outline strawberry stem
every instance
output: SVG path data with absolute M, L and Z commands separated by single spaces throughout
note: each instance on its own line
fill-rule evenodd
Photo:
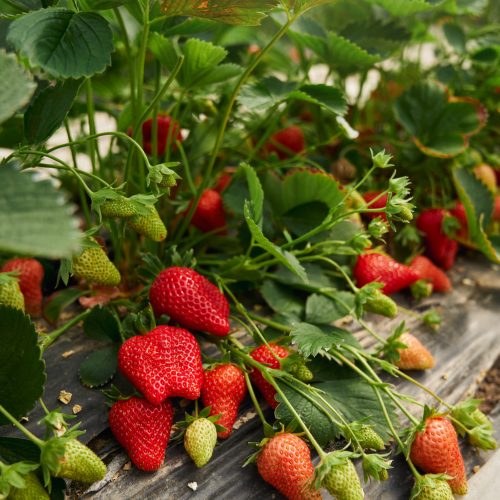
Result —
M 89 309 L 76 316 L 70 320 L 65 324 L 58 329 L 54 330 L 49 334 L 45 335 L 39 344 L 42 354 L 55 340 L 69 329 L 78 323 L 91 313 L 91 309 Z
M 31 441 L 41 448 L 44 446 L 44 442 L 32 433 L 24 426 L 19 422 L 0 404 L 0 412 L 20 431 Z
M 264 429 L 272 427 L 265 418 L 261 408 L 259 404 L 254 391 L 247 372 L 244 368 L 243 363 L 239 363 L 242 369 L 249 394 L 256 411 L 263 425 Z

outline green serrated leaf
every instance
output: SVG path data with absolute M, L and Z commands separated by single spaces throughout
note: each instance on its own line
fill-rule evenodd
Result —
M 2 49 L 0 52 L 0 73 L 2 77 L 0 81 L 0 123 L 4 122 L 23 106 L 28 103 L 36 88 L 36 86 L 31 77 L 17 61 L 13 54 L 8 54 Z
M 294 99 L 308 102 L 317 105 L 326 110 L 338 115 L 344 115 L 347 111 L 347 103 L 343 94 L 340 90 L 329 85 L 323 84 L 307 84 L 299 87 L 299 89 L 288 94 L 287 99 Z
M 283 250 L 278 246 L 273 243 L 264 235 L 262 231 L 252 218 L 250 214 L 250 207 L 248 202 L 246 202 L 244 208 L 244 214 L 246 222 L 256 244 L 273 256 L 283 265 L 298 276 L 305 282 L 307 282 L 307 276 L 303 267 L 295 256 L 286 250 Z
M 319 326 L 307 323 L 300 323 L 294 326 L 290 334 L 297 346 L 299 351 L 305 358 L 314 357 L 324 351 L 328 352 L 331 348 L 339 348 L 346 344 L 358 347 L 359 344 L 352 334 L 346 330 L 332 326 L 324 325 Z
M 275 311 L 282 314 L 290 313 L 300 317 L 303 314 L 304 308 L 303 300 L 296 294 L 288 288 L 279 284 L 272 280 L 265 280 L 260 289 L 260 293 L 268 305 Z
M 31 66 L 41 68 L 55 78 L 75 78 L 90 77 L 105 70 L 111 63 L 111 54 L 113 50 L 113 36 L 108 22 L 99 14 L 92 12 L 76 12 L 62 8 L 50 8 L 33 11 L 14 20 L 10 26 L 7 39 L 22 55 L 28 59 Z
M 28 317 L 18 310 L 0 305 L 0 337 L 2 341 L 2 349 L 0 349 L 0 401 L 3 407 L 12 414 L 14 418 L 19 419 L 33 409 L 38 399 L 42 396 L 46 378 L 45 366 L 38 343 L 38 336 L 33 324 Z M 0 415 L 0 426 L 9 422 L 6 418 Z
M 121 6 L 127 3 L 127 0 L 85 0 L 81 3 L 85 6 L 87 10 L 103 10 L 116 8 Z
M 349 311 L 341 304 L 321 294 L 311 294 L 306 301 L 306 314 L 305 318 L 308 323 L 319 324 L 330 324 L 339 319 L 347 315 Z M 354 296 L 352 293 L 342 291 L 332 292 L 341 299 L 349 308 L 353 308 Z
M 115 374 L 117 369 L 117 361 L 118 345 L 113 345 L 103 349 L 92 352 L 80 365 L 78 373 L 81 382 L 85 387 L 94 388 L 102 386 L 111 381 Z
M 72 208 L 67 203 L 62 194 L 48 181 L 35 182 L 31 174 L 18 172 L 11 166 L 0 166 L 0 184 L 2 188 L 0 195 L 0 249 L 13 254 L 28 254 L 53 258 L 69 257 L 78 251 L 80 244 L 80 235 L 77 221 L 72 214 Z
M 414 14 L 427 11 L 435 8 L 435 3 L 434 5 L 424 0 L 365 0 L 371 3 L 382 6 L 384 9 L 392 15 L 398 17 L 403 17 L 410 16 Z
M 270 203 L 273 209 L 278 215 L 282 215 L 297 207 L 313 202 L 320 202 L 326 205 L 328 209 L 336 207 L 340 204 L 344 196 L 340 189 L 338 181 L 325 173 L 316 173 L 309 171 L 298 171 L 288 175 L 281 181 L 271 174 L 264 176 L 262 181 L 266 198 Z
M 34 144 L 42 143 L 50 137 L 62 124 L 70 110 L 81 85 L 81 80 L 66 80 L 62 82 L 57 82 L 55 86 L 49 86 L 36 95 L 30 104 L 24 115 L 24 128 L 25 136 L 29 143 Z
M 121 341 L 120 328 L 119 324 L 116 318 L 109 308 L 103 307 L 95 307 L 85 319 L 83 326 L 84 333 L 90 338 L 106 341 L 117 342 L 117 343 Z
M 430 156 L 441 157 L 445 158 L 455 156 L 464 151 L 468 143 L 468 137 L 480 130 L 481 122 L 476 107 L 470 102 L 456 100 L 450 103 L 446 91 L 442 86 L 432 82 L 420 82 L 413 86 L 397 99 L 394 109 L 397 119 L 407 131 L 421 151 Z
M 269 108 L 278 104 L 286 100 L 287 96 L 298 87 L 297 83 L 289 81 L 283 81 L 273 76 L 263 78 L 256 82 L 244 86 L 238 98 L 239 102 L 251 110 L 260 111 L 265 111 Z
M 258 25 L 265 16 L 267 12 L 273 8 L 277 2 L 272 0 L 162 0 L 161 5 L 162 11 L 168 16 L 188 16 L 199 17 L 232 24 L 253 25 Z

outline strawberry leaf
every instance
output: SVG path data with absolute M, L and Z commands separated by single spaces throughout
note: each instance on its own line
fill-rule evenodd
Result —
M 352 334 L 346 330 L 332 326 L 324 325 L 318 326 L 307 323 L 300 323 L 292 329 L 290 334 L 298 348 L 299 351 L 305 358 L 317 356 L 319 354 L 323 356 L 328 356 L 328 352 L 332 347 L 348 344 L 359 348 L 359 344 Z
M 0 170 L 0 184 L 2 188 L 0 195 L 0 249 L 13 254 L 28 254 L 53 258 L 70 257 L 79 247 L 79 232 L 76 219 L 72 215 L 72 209 L 59 191 L 48 181 L 35 182 L 31 174 L 23 173 L 4 165 Z
M 4 306 L 0 306 L 0 337 L 2 341 L 2 349 L 0 349 L 0 399 L 2 406 L 17 419 L 21 418 L 31 411 L 43 393 L 46 378 L 45 366 L 38 343 L 38 337 L 33 324 L 29 318 L 18 310 Z M 8 423 L 4 416 L 0 416 L 0 425 Z
M 265 16 L 267 12 L 273 8 L 277 2 L 272 0 L 166 0 L 162 0 L 161 5 L 162 11 L 168 16 L 188 16 L 205 18 L 230 24 L 245 25 L 258 25 Z
M 0 73 L 2 77 L 0 84 L 0 124 L 8 119 L 20 108 L 28 103 L 36 87 L 31 77 L 27 74 L 22 66 L 17 61 L 15 56 L 8 54 L 3 50 L 0 50 Z M 11 82 L 16 82 L 15 86 Z
M 84 321 L 83 330 L 87 337 L 98 340 L 109 341 L 118 343 L 121 342 L 120 326 L 118 321 L 109 308 L 98 307 L 94 307 Z
M 304 313 L 304 305 L 303 301 L 300 297 L 287 287 L 284 286 L 277 283 L 273 280 L 265 280 L 260 289 L 260 293 L 268 305 L 275 311 L 284 314 L 289 313 L 300 316 Z
M 102 386 L 110 382 L 116 373 L 117 365 L 117 361 L 118 345 L 112 345 L 110 346 L 96 351 L 87 356 L 80 366 L 78 373 L 81 382 L 85 387 L 94 388 Z
M 350 292 L 338 291 L 335 292 L 335 296 L 343 301 L 349 309 L 348 309 L 338 302 L 319 294 L 313 294 L 309 296 L 306 302 L 306 321 L 309 323 L 328 325 L 341 318 L 347 315 L 349 311 L 354 305 L 354 297 Z

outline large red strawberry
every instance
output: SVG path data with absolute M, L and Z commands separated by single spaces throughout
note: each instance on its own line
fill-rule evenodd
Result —
M 399 263 L 390 257 L 379 253 L 366 253 L 359 256 L 353 270 L 354 276 L 359 287 L 362 287 L 367 284 L 376 281 L 384 284 L 382 291 L 385 294 L 391 294 L 409 286 L 419 279 L 419 275 L 412 269 L 404 265 Z
M 280 361 L 276 358 L 286 358 L 290 353 L 287 349 L 279 345 L 270 342 L 269 347 L 264 344 L 254 349 L 250 354 L 252 358 L 262 364 L 267 365 L 271 368 L 276 369 L 280 369 Z M 250 376 L 252 381 L 262 394 L 269 405 L 273 409 L 277 407 L 278 403 L 275 399 L 276 392 L 273 386 L 265 380 L 260 370 L 254 368 L 250 374 Z
M 135 336 L 124 342 L 120 348 L 118 355 L 118 366 L 122 372 L 142 393 L 149 402 L 156 405 L 160 404 L 168 397 L 181 397 L 192 400 L 199 398 L 203 381 L 203 371 L 200 348 L 194 336 L 189 332 L 181 328 L 166 326 L 158 326 L 145 335 Z
M 159 273 L 152 285 L 150 291 L 150 301 L 156 315 L 166 314 L 174 321 L 185 327 L 210 333 L 217 336 L 224 336 L 228 334 L 230 329 L 229 319 L 229 305 L 225 297 L 216 286 L 192 269 L 174 266 L 166 269 Z
M 410 268 L 416 271 L 419 275 L 420 279 L 424 279 L 431 282 L 435 291 L 440 292 L 446 292 L 450 290 L 452 286 L 450 281 L 446 274 L 439 268 L 432 263 L 429 259 L 424 256 L 416 256 L 410 264 Z
M 425 234 L 426 246 L 427 252 L 431 259 L 438 265 L 446 270 L 450 269 L 454 264 L 458 247 L 458 243 L 446 235 L 443 228 L 444 218 L 450 214 L 447 210 L 440 208 L 433 208 L 422 212 L 418 217 L 416 222 L 417 228 Z
M 387 202 L 388 197 L 387 194 L 380 196 L 380 192 L 368 192 L 363 194 L 363 198 L 367 204 L 371 203 L 369 207 L 367 208 L 374 209 L 385 209 Z M 387 217 L 385 213 L 381 211 L 382 212 L 372 212 L 363 214 L 369 219 L 373 219 L 380 216 L 383 220 L 387 220 Z M 372 203 L 375 198 L 379 198 L 375 201 Z
M 169 137 L 169 133 L 171 135 L 170 142 L 174 147 L 176 141 L 182 141 L 182 136 L 178 122 L 173 121 L 171 117 L 166 115 L 159 115 L 157 118 L 157 151 L 159 156 L 162 156 L 165 152 Z M 148 119 L 143 123 L 142 128 L 143 145 L 144 151 L 148 154 L 152 154 L 153 146 L 152 130 L 153 128 L 153 119 Z M 172 125 L 173 127 L 172 132 L 170 129 Z
M 210 370 L 204 371 L 204 380 L 201 394 L 203 405 L 211 408 L 210 415 L 214 415 L 221 414 L 217 424 L 223 426 L 227 430 L 218 432 L 218 437 L 222 439 L 229 437 L 237 417 L 239 406 L 245 396 L 247 391 L 244 374 L 241 369 L 232 364 L 221 364 Z
M 413 463 L 427 473 L 446 474 L 454 478 L 448 481 L 454 493 L 462 495 L 467 494 L 467 482 L 464 463 L 459 446 L 456 432 L 451 422 L 447 419 L 441 416 L 428 417 L 425 423 L 425 427 L 423 431 L 417 432 L 411 447 L 410 457 Z
M 37 317 L 41 315 L 42 311 L 42 302 L 43 298 L 42 291 L 42 283 L 44 276 L 44 269 L 40 262 L 35 259 L 29 258 L 16 258 L 8 261 L 3 265 L 1 272 L 19 271 L 18 279 L 20 288 L 24 298 L 26 312 L 32 316 Z
M 264 480 L 270 484 L 286 497 L 291 500 L 318 500 L 322 498 L 320 492 L 315 490 L 313 484 L 314 466 L 311 460 L 310 451 L 306 443 L 296 435 L 289 433 L 280 433 L 269 439 L 260 452 L 257 458 L 257 465 L 259 473 Z
M 290 157 L 298 154 L 305 150 L 305 145 L 304 136 L 300 127 L 296 126 L 291 126 L 277 132 L 271 136 L 269 141 L 266 145 L 266 149 L 269 153 L 274 152 L 278 155 L 279 159 L 283 160 Z
M 153 405 L 141 398 L 133 397 L 129 399 L 117 401 L 112 407 L 109 414 L 109 422 L 111 430 L 117 440 L 127 451 L 131 460 L 137 468 L 146 471 L 154 471 L 160 468 L 163 463 L 167 446 L 170 438 L 170 433 L 175 412 L 172 405 L 168 399 L 159 405 Z
M 207 232 L 219 229 L 218 234 L 225 234 L 226 216 L 224 209 L 222 197 L 218 191 L 211 189 L 206 189 L 203 193 L 200 199 L 197 207 L 190 223 L 203 232 Z

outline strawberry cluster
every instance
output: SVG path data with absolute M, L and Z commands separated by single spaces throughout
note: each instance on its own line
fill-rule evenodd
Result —
M 200 398 L 207 407 L 210 418 L 203 417 L 191 419 L 185 434 L 186 448 L 197 465 L 204 465 L 211 455 L 210 449 L 206 462 L 207 448 L 216 446 L 212 438 L 210 446 L 203 445 L 209 432 L 218 437 L 211 417 L 217 415 L 220 423 L 219 438 L 228 438 L 237 417 L 238 408 L 246 393 L 245 379 L 241 369 L 231 364 L 221 364 L 204 372 L 202 364 L 201 351 L 195 336 L 184 327 L 218 336 L 226 336 L 229 332 L 229 306 L 226 299 L 216 286 L 192 269 L 180 267 L 170 267 L 161 272 L 154 281 L 150 290 L 150 300 L 157 316 L 167 314 L 171 320 L 182 326 L 158 326 L 147 333 L 130 338 L 123 343 L 118 353 L 118 368 L 143 395 L 116 402 L 111 409 L 109 416 L 110 427 L 117 440 L 127 451 L 131 459 L 140 470 L 156 471 L 163 463 L 174 419 L 174 408 L 170 399 L 176 397 L 192 400 Z

